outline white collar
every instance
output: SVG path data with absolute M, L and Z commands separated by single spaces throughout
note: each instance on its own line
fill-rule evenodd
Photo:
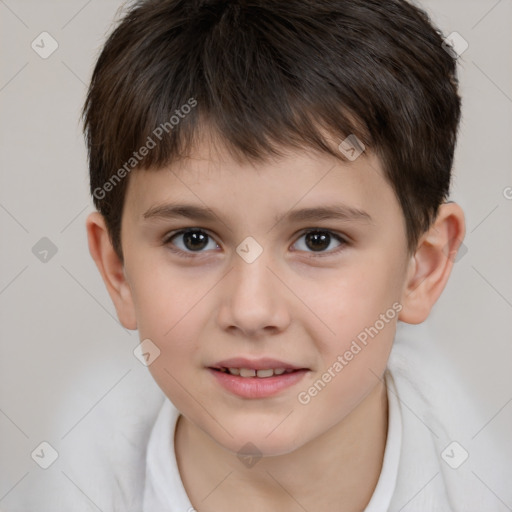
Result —
M 179 473 L 174 447 L 174 438 L 179 412 L 170 401 L 166 399 L 159 413 L 151 434 L 148 445 L 146 463 L 146 482 L 144 490 L 143 507 L 144 512 L 185 512 L 194 510 L 190 502 Z M 401 449 L 402 429 L 400 408 L 397 397 L 395 385 L 390 375 L 386 372 L 386 383 L 388 390 L 388 432 L 381 474 L 371 499 L 364 512 L 380 512 L 387 509 L 392 497 L 395 488 Z

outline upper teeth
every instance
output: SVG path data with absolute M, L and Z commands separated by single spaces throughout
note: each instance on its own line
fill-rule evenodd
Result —
M 286 374 L 295 370 L 285 370 L 284 368 L 268 369 L 262 369 L 258 370 L 243 368 L 221 368 L 221 371 L 228 372 L 233 375 L 244 377 L 258 377 L 263 378 L 270 377 L 274 375 L 280 375 L 286 372 Z

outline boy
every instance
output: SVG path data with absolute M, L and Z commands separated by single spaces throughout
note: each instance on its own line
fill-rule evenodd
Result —
M 106 43 L 95 68 L 84 111 L 90 166 L 91 191 L 98 210 L 87 219 L 88 244 L 124 327 L 140 331 L 140 354 L 166 397 L 149 439 L 143 477 L 137 488 L 124 489 L 124 502 L 117 501 L 112 510 L 177 511 L 254 511 L 501 510 L 501 503 L 442 458 L 464 459 L 464 446 L 453 440 L 452 419 L 428 411 L 429 384 L 413 364 L 422 346 L 409 346 L 389 360 L 398 323 L 424 323 L 446 284 L 465 231 L 463 211 L 447 199 L 460 110 L 455 60 L 424 12 L 404 1 L 351 0 L 223 1 L 148 0 L 135 3 Z

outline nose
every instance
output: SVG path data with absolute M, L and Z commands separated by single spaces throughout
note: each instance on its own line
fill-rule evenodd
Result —
M 290 312 L 287 301 L 286 288 L 277 276 L 278 272 L 271 267 L 271 263 L 264 252 L 254 261 L 250 264 L 236 254 L 233 265 L 234 267 L 225 278 L 224 286 L 218 320 L 221 327 L 225 330 L 239 333 L 247 337 L 257 338 L 281 332 L 286 329 L 290 322 Z

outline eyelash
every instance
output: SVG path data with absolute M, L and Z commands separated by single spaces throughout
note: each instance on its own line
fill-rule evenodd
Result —
M 210 239 L 215 240 L 207 231 L 200 228 L 187 228 L 170 234 L 165 237 L 163 241 L 163 245 L 167 246 L 170 251 L 181 257 L 189 258 L 192 257 L 201 257 L 202 252 L 188 252 L 172 247 L 171 240 L 180 235 L 192 231 L 206 234 Z M 349 243 L 347 240 L 336 233 L 327 229 L 321 228 L 309 228 L 301 233 L 297 240 L 310 233 L 315 232 L 328 233 L 333 238 L 340 243 L 340 246 L 333 250 L 316 253 L 312 252 L 311 253 L 310 257 L 316 258 L 321 257 L 331 256 L 338 253 L 344 249 Z

